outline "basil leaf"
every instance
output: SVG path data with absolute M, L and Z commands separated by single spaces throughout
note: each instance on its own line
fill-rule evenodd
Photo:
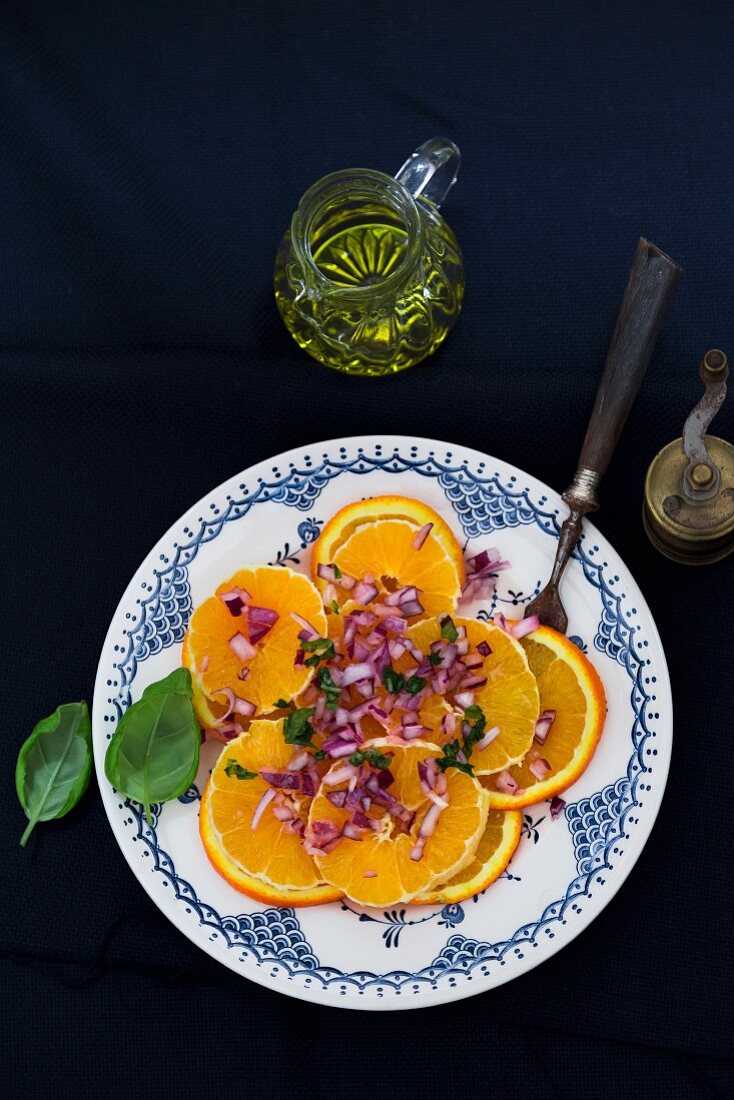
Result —
M 229 758 L 225 767 L 225 774 L 229 777 L 233 777 L 239 780 L 250 780 L 258 777 L 259 772 L 254 772 L 247 769 L 240 765 L 234 758 Z
M 382 670 L 382 680 L 384 685 L 390 694 L 399 694 L 405 688 L 405 679 L 403 675 L 396 672 L 390 665 L 385 665 Z
M 312 738 L 314 731 L 309 721 L 315 712 L 315 706 L 305 708 L 297 708 L 286 717 L 283 727 L 283 734 L 285 743 L 313 747 Z
M 374 748 L 367 748 L 369 749 L 357 751 L 350 755 L 349 762 L 354 766 L 359 766 L 365 761 L 373 767 L 379 770 L 383 770 L 388 768 L 392 760 L 392 755 L 386 755 Z
M 467 762 L 458 760 L 458 753 L 462 750 L 457 739 L 452 742 L 448 743 L 443 746 L 444 755 L 435 759 L 440 770 L 444 772 L 451 766 L 470 775 L 474 774 L 473 766 Z
M 408 694 L 415 695 L 422 691 L 426 684 L 426 678 L 416 675 L 412 675 L 407 681 L 405 687 Z
M 29 822 L 19 843 L 24 847 L 37 822 L 60 818 L 70 811 L 84 794 L 90 779 L 92 762 L 91 725 L 87 703 L 83 702 L 61 705 L 49 716 L 39 721 L 21 748 L 17 761 L 15 774 L 17 795 Z
M 442 663 L 443 659 L 440 654 L 433 652 L 428 654 L 428 660 L 431 665 L 436 666 L 440 665 Z
M 453 621 L 450 616 L 446 616 L 440 621 L 441 629 L 441 637 L 451 644 L 455 643 L 458 637 L 458 631 Z
M 175 693 L 179 692 L 185 694 L 190 700 L 193 694 L 190 671 L 184 667 L 176 669 L 162 680 L 153 683 L 144 689 L 141 699 L 150 698 L 162 694 Z
M 184 792 L 194 780 L 199 765 L 200 732 L 191 701 L 191 679 L 188 669 L 179 669 L 163 680 L 146 688 L 140 700 L 129 707 L 120 720 L 106 753 L 105 774 L 112 785 L 128 797 L 143 805 L 148 822 L 152 823 L 150 803 L 171 800 Z

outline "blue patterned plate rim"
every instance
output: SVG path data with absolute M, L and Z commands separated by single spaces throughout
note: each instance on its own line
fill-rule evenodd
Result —
M 589 523 L 569 571 L 584 593 L 577 608 L 590 637 L 572 637 L 585 650 L 591 643 L 606 684 L 623 685 L 630 715 L 615 718 L 615 749 L 623 744 L 626 764 L 597 789 L 583 790 L 566 805 L 563 860 L 573 870 L 563 878 L 551 860 L 550 902 L 495 939 L 484 940 L 486 898 L 476 898 L 459 905 L 374 912 L 347 905 L 298 910 L 260 906 L 218 882 L 216 905 L 202 896 L 200 878 L 213 893 L 209 865 L 185 877 L 172 855 L 182 830 L 176 817 L 164 849 L 162 816 L 194 814 L 205 772 L 178 802 L 155 808 L 153 826 L 147 826 L 138 806 L 120 798 L 103 776 L 104 750 L 116 720 L 142 688 L 134 680 L 158 678 L 177 663 L 180 644 L 192 606 L 190 582 L 214 541 L 265 503 L 276 507 L 290 537 L 270 556 L 273 563 L 297 567 L 334 505 L 318 515 L 318 503 L 346 474 L 358 477 L 344 500 L 386 493 L 421 495 L 446 513 L 472 546 L 511 537 L 541 557 L 548 573 L 565 507 L 559 495 L 512 465 L 468 448 L 416 437 L 361 435 L 293 449 L 230 478 L 187 511 L 156 544 L 133 577 L 113 617 L 101 654 L 94 694 L 93 735 L 98 780 L 111 827 L 136 877 L 172 923 L 208 954 L 257 983 L 306 1000 L 359 1009 L 408 1009 L 458 999 L 498 986 L 539 964 L 577 936 L 611 900 L 635 864 L 655 821 L 665 787 L 672 744 L 672 703 L 667 666 L 653 617 L 629 572 L 605 538 Z M 325 947 L 344 939 L 344 914 L 386 954 L 373 964 L 375 949 L 369 941 L 369 965 L 354 969 L 325 955 Z M 524 816 L 523 836 L 530 853 L 540 840 L 555 847 L 546 806 Z M 534 595 L 510 588 L 478 612 L 488 617 L 501 602 L 516 607 Z M 423 936 L 427 956 L 416 963 L 408 935 Z M 503 878 L 521 885 L 523 876 L 511 873 L 517 855 Z M 412 489 L 397 485 L 394 479 L 412 479 Z M 465 922 L 469 937 L 456 931 Z

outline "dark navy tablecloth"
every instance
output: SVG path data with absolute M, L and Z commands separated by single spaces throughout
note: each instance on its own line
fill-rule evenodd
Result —
M 2 1088 L 11 1096 L 300 1096 L 695 1097 L 731 1094 L 731 799 L 734 692 L 731 668 L 732 563 L 691 571 L 658 557 L 639 522 L 644 472 L 656 450 L 676 435 L 698 394 L 697 362 L 711 345 L 734 353 L 734 13 L 729 3 L 473 3 L 319 2 L 99 3 L 49 0 L 0 5 L 0 343 L 2 486 L 2 897 Z M 191 502 L 240 469 L 294 445 L 363 432 L 420 434 L 469 445 L 511 461 L 561 490 L 571 475 L 635 244 L 642 233 L 674 256 L 686 271 L 648 376 L 604 486 L 598 523 L 636 575 L 660 627 L 674 685 L 676 740 L 667 795 L 648 847 L 618 896 L 580 938 L 544 965 L 496 991 L 450 1006 L 404 1014 L 351 1014 L 292 1001 L 235 977 L 195 948 L 161 915 L 129 871 L 107 824 L 96 789 L 64 821 L 40 827 L 25 851 L 16 845 L 25 823 L 12 789 L 15 754 L 35 722 L 62 701 L 89 696 L 106 627 L 127 581 L 154 542 Z M 435 133 L 456 139 L 465 161 L 444 212 L 465 250 L 467 292 L 463 316 L 445 347 L 429 364 L 384 382 L 344 378 L 312 363 L 293 344 L 277 317 L 270 284 L 274 251 L 300 195 L 321 174 L 359 164 L 394 172 L 414 146 Z M 734 401 L 716 423 L 716 433 L 734 438 Z

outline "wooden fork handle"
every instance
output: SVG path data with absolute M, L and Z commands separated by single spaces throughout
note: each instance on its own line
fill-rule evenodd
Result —
M 648 366 L 658 334 L 663 324 L 682 273 L 680 267 L 652 243 L 640 237 L 613 333 L 602 377 L 600 381 L 581 453 L 579 467 L 601 476 L 605 473 Z

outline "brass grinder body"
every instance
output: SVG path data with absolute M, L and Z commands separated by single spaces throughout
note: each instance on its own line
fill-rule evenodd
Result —
M 703 565 L 721 560 L 734 550 L 734 446 L 726 440 L 704 433 L 725 399 L 728 368 L 726 356 L 717 349 L 707 352 L 698 372 L 706 388 L 704 396 L 687 419 L 682 437 L 668 444 L 655 456 L 647 472 L 644 493 L 643 520 L 646 531 L 654 546 L 669 559 L 686 564 Z

